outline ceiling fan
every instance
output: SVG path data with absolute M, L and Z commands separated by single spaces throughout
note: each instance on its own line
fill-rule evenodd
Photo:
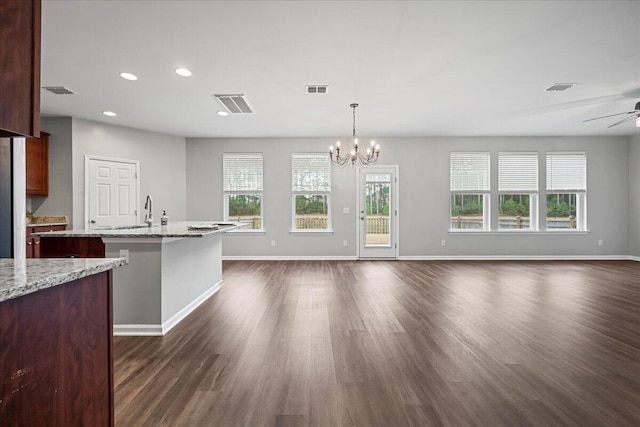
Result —
M 640 102 L 635 104 L 634 111 L 625 112 L 609 115 L 602 116 L 585 120 L 582 122 L 587 122 L 600 119 L 617 116 L 624 115 L 629 116 L 607 127 L 609 128 L 613 127 L 628 121 L 636 117 L 636 127 L 640 128 Z

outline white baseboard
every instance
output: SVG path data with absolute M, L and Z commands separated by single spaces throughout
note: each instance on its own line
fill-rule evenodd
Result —
M 113 336 L 162 336 L 162 326 L 158 324 L 157 325 L 149 324 L 124 324 L 120 325 L 113 325 Z
M 222 256 L 222 260 L 236 260 L 259 261 L 274 261 L 297 260 L 304 260 L 327 261 L 336 261 L 355 260 L 359 259 L 355 256 Z
M 175 326 L 209 298 L 222 288 L 223 281 L 221 280 L 215 284 L 174 315 L 161 325 L 156 324 L 144 325 L 113 325 L 114 336 L 162 336 L 169 332 Z
M 640 261 L 640 257 L 636 256 L 629 255 L 628 258 L 629 260 L 636 261 Z
M 581 260 L 629 260 L 633 258 L 627 255 L 500 255 L 480 256 L 470 255 L 468 256 L 401 256 L 397 259 L 406 261 L 413 260 L 452 261 L 450 260 L 471 261 L 496 261 L 501 260 L 524 261 L 538 260 L 542 261 Z M 636 260 L 640 261 L 640 257 Z

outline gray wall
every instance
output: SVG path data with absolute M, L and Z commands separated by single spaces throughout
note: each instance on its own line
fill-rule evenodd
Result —
M 84 228 L 84 167 L 85 155 L 94 155 L 140 161 L 141 178 L 140 183 L 141 196 L 140 200 L 143 205 L 145 195 L 150 194 L 153 198 L 154 215 L 159 218 L 164 209 L 172 221 L 186 220 L 186 173 L 185 138 L 171 136 L 74 118 L 72 127 L 73 155 L 73 228 Z
M 629 160 L 629 137 L 431 137 L 427 138 L 385 138 L 379 140 L 383 150 L 381 164 L 399 165 L 400 192 L 400 256 L 416 257 L 461 256 L 519 256 L 626 255 L 629 250 L 628 230 Z M 502 151 L 538 151 L 540 155 L 540 175 L 544 177 L 545 166 L 544 155 L 545 151 L 586 151 L 588 156 L 587 211 L 588 233 L 531 233 L 527 234 L 505 233 L 465 234 L 448 232 L 449 208 L 449 151 L 490 151 L 492 155 L 492 182 L 497 184 L 497 152 Z M 305 236 L 290 234 L 290 152 L 324 152 L 334 140 L 330 138 L 260 138 L 256 139 L 187 139 L 187 217 L 191 220 L 223 218 L 222 173 L 222 152 L 264 152 L 264 208 L 265 234 L 225 235 L 223 249 L 224 256 L 319 256 L 336 257 L 356 255 L 356 184 L 355 169 L 333 169 L 332 206 L 334 234 Z M 343 207 L 350 207 L 350 215 L 341 214 Z M 341 246 L 344 239 L 350 243 L 348 247 Z M 270 247 L 271 240 L 276 240 L 276 247 Z M 441 246 L 441 240 L 446 240 L 446 246 Z M 603 246 L 598 246 L 598 240 L 603 240 Z
M 49 197 L 29 197 L 30 209 L 39 216 L 50 215 L 64 215 L 68 217 L 70 225 L 72 221 L 73 208 L 72 177 L 72 119 L 68 117 L 64 118 L 42 118 L 41 123 L 41 129 L 50 134 L 49 141 Z
M 640 135 L 636 135 L 630 139 L 629 150 L 629 205 L 629 255 L 640 257 Z

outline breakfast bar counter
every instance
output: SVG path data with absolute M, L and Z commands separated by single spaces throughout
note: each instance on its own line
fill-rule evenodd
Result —
M 67 426 L 78 425 L 113 426 L 112 302 L 112 269 L 126 264 L 126 259 L 0 259 L 0 425 L 54 425 Z
M 42 253 L 44 257 L 87 256 L 126 257 L 130 264 L 113 272 L 114 335 L 164 335 L 209 297 L 219 290 L 222 284 L 222 234 L 242 226 L 238 224 L 208 221 L 170 223 L 167 227 L 158 225 L 151 227 L 142 226 L 116 227 L 59 231 L 39 234 L 42 244 Z M 89 248 L 85 254 L 84 248 Z

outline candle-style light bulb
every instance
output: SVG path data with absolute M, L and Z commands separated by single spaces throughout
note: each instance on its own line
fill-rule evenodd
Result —
M 357 145 L 358 145 L 358 141 L 359 142 L 357 137 L 355 138 L 354 139 L 354 144 Z
M 367 155 L 370 155 L 371 153 L 371 149 L 369 148 L 367 148 Z
M 640 114 L 639 114 L 636 120 L 636 127 L 639 128 L 640 128 Z
M 353 158 L 355 155 L 355 150 L 351 150 L 350 154 Z
M 371 147 L 374 147 L 375 146 L 375 142 L 376 141 L 372 140 L 370 142 Z
M 333 146 L 331 145 L 329 149 L 329 152 L 332 153 L 333 153 Z
M 337 147 L 340 147 L 340 141 L 337 141 L 336 144 Z
M 378 143 L 375 147 L 376 152 L 379 152 L 380 150 L 380 146 Z

